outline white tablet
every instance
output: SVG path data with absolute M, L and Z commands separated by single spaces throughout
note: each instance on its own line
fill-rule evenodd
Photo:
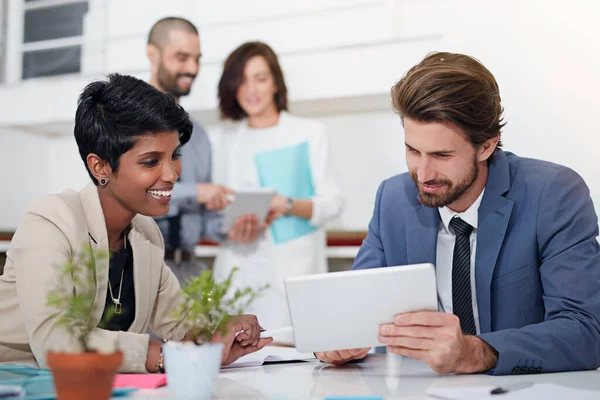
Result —
M 263 222 L 269 210 L 272 201 L 276 194 L 275 189 L 263 188 L 255 188 L 257 189 L 245 190 L 238 190 L 232 197 L 232 203 L 223 210 L 224 220 L 222 231 L 224 233 L 228 232 L 233 226 L 238 217 L 248 214 L 252 214 L 256 215 L 261 223 Z
M 289 278 L 285 282 L 288 305 L 291 317 L 296 347 L 300 352 L 312 352 L 374 347 L 383 345 L 378 341 L 380 324 L 393 322 L 394 316 L 399 313 L 428 310 L 436 312 L 438 308 L 435 272 L 432 264 L 416 264 L 411 265 L 329 273 Z

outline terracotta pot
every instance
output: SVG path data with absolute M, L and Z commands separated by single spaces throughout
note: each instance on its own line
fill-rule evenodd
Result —
M 86 353 L 61 353 L 47 352 L 47 364 L 52 373 L 53 377 L 57 400 L 107 400 L 111 399 L 113 382 L 118 369 L 123 361 L 123 353 L 119 352 L 108 354 L 102 354 L 94 352 Z

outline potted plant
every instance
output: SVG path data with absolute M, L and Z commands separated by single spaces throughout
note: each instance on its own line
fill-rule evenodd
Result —
M 175 398 L 211 399 L 214 394 L 216 380 L 220 367 L 223 349 L 223 344 L 209 342 L 213 335 L 217 332 L 223 335 L 227 335 L 227 324 L 233 316 L 242 314 L 259 293 L 269 287 L 266 285 L 255 290 L 249 287 L 237 289 L 230 294 L 234 275 L 238 268 L 233 268 L 228 277 L 221 283 L 215 281 L 211 271 L 204 271 L 196 277 L 188 280 L 181 289 L 185 299 L 174 312 L 174 316 L 184 320 L 188 328 L 188 334 L 196 340 L 184 342 L 167 342 L 164 346 L 164 354 L 169 394 Z
M 47 353 L 47 365 L 52 372 L 57 400 L 106 400 L 111 398 L 113 380 L 123 361 L 123 353 L 117 349 L 116 343 L 109 349 L 91 348 L 90 337 L 96 326 L 89 317 L 92 313 L 95 295 L 95 277 L 96 263 L 108 259 L 108 254 L 104 251 L 94 251 L 91 247 L 86 245 L 79 254 L 74 255 L 63 265 L 57 265 L 59 281 L 58 287 L 47 296 L 47 305 L 59 314 L 54 325 L 65 330 L 72 344 L 68 351 L 51 349 Z M 100 326 L 110 319 L 113 313 L 107 312 Z

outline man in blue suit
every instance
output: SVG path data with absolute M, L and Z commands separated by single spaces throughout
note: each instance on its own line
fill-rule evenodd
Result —
M 600 366 L 600 257 L 597 219 L 587 186 L 577 173 L 557 164 L 519 157 L 501 150 L 500 134 L 503 123 L 498 86 L 492 74 L 479 62 L 465 55 L 435 52 L 411 69 L 391 90 L 394 106 L 404 125 L 408 172 L 388 179 L 379 186 L 368 234 L 356 258 L 353 270 L 419 263 L 435 264 L 440 312 L 419 312 L 397 315 L 393 323 L 380 326 L 380 340 L 390 352 L 425 361 L 438 373 L 471 373 L 518 374 L 593 369 Z M 364 357 L 369 349 L 316 353 L 321 360 L 337 364 Z

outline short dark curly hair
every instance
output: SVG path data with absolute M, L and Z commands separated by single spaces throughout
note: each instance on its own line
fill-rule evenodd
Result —
M 107 80 L 98 80 L 87 85 L 79 97 L 75 120 L 74 134 L 79 150 L 80 155 L 93 182 L 98 186 L 98 182 L 93 176 L 87 165 L 87 156 L 92 153 L 109 163 L 113 171 L 118 171 L 120 157 L 134 146 L 138 137 L 168 131 L 178 131 L 182 146 L 190 140 L 193 126 L 188 114 L 175 100 L 173 96 L 161 92 L 148 83 L 131 76 L 116 74 L 110 74 Z

